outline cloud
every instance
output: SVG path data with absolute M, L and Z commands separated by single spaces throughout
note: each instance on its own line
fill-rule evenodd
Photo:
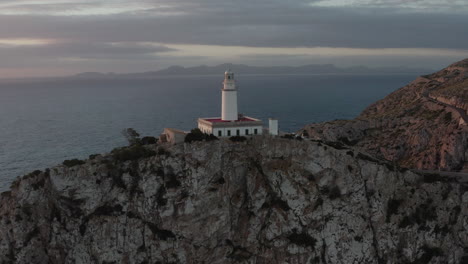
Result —
M 314 6 L 331 7 L 348 7 L 371 8 L 399 8 L 399 11 L 404 12 L 428 12 L 432 13 L 449 12 L 466 12 L 468 9 L 468 3 L 464 0 L 448 0 L 444 1 L 436 0 L 321 0 L 310 3 Z
M 15 68 L 45 65 L 56 65 L 61 63 L 72 64 L 80 64 L 84 65 L 92 61 L 102 61 L 110 65 L 112 61 L 121 61 L 127 64 L 134 62 L 151 61 L 157 59 L 160 54 L 171 51 L 175 51 L 175 49 L 160 45 L 144 43 L 109 43 L 61 42 L 51 44 L 35 45 L 6 45 L 0 46 L 0 56 L 2 60 L 0 63 L 0 67 L 6 68 L 11 67 Z
M 133 1 L 113 0 L 35 0 L 7 0 L 0 3 L 0 43 L 14 44 L 16 40 L 47 40 L 47 45 L 31 45 L 6 51 L 1 47 L 0 67 L 7 65 L 3 56 L 13 63 L 15 55 L 19 61 L 27 55 L 38 60 L 49 59 L 48 63 L 72 57 L 74 65 L 94 60 L 109 61 L 121 60 L 132 71 L 136 62 L 141 61 L 141 67 L 148 66 L 147 62 L 162 59 L 167 64 L 185 64 L 182 55 L 185 51 L 186 63 L 191 65 L 199 56 L 204 62 L 232 58 L 232 53 L 248 48 L 257 48 L 257 53 L 247 53 L 253 55 L 262 55 L 261 49 L 277 48 L 270 55 L 289 55 L 290 60 L 283 63 L 298 63 L 299 59 L 284 50 L 334 48 L 364 50 L 368 53 L 352 56 L 361 56 L 375 62 L 374 58 L 387 59 L 386 53 L 378 54 L 385 49 L 400 49 L 400 56 L 424 57 L 441 57 L 434 53 L 446 54 L 447 50 L 467 50 L 468 36 L 466 26 L 468 22 L 468 2 L 455 0 L 440 2 L 433 0 L 371 0 L 241 0 L 237 1 L 209 0 L 137 0 Z M 191 52 L 195 46 L 204 46 L 205 50 L 213 47 L 211 54 L 218 54 L 218 59 L 209 54 L 198 54 Z M 427 53 L 422 56 L 403 55 L 402 50 L 422 49 Z M 237 56 L 238 60 L 245 58 L 244 53 Z M 322 56 L 334 57 L 322 51 Z
M 80 16 L 76 17 L 36 15 L 26 16 L 0 16 L 0 35 L 4 38 L 49 38 L 71 40 L 84 40 L 104 42 L 156 42 L 160 43 L 268 47 L 342 47 L 365 48 L 440 48 L 463 49 L 468 41 L 466 26 L 468 19 L 466 14 L 450 14 L 396 13 L 381 8 L 378 12 L 374 9 L 344 8 L 327 8 L 311 6 L 301 1 L 271 1 L 269 5 L 265 0 L 246 2 L 229 2 L 205 0 L 194 3 L 179 0 L 158 3 L 172 7 L 162 8 L 172 14 L 177 13 L 181 15 L 165 16 L 152 11 L 157 7 L 139 12 L 114 15 L 90 16 Z

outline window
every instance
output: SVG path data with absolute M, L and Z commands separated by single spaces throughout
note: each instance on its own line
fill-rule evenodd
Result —
M 258 133 L 258 129 L 254 129 L 254 134 L 257 135 Z
M 227 136 L 231 136 L 231 131 L 229 130 L 227 130 Z
M 222 131 L 218 131 L 218 136 L 221 137 L 222 135 Z
M 240 130 L 238 128 L 236 131 L 236 135 L 239 136 L 240 136 Z
M 249 130 L 247 129 L 245 129 L 245 135 L 249 135 Z

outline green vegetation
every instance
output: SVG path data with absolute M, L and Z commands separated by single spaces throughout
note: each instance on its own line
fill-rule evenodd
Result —
M 281 137 L 281 138 L 290 139 L 302 140 L 302 137 L 298 136 L 297 136 L 294 134 L 286 134 L 282 136 Z
M 125 129 L 121 132 L 122 134 L 127 140 L 129 144 L 130 145 L 134 145 L 139 143 L 140 141 L 140 135 L 135 129 L 131 128 L 126 128 L 128 129 Z
M 158 140 L 157 138 L 151 136 L 147 136 L 140 139 L 140 135 L 135 129 L 131 128 L 126 128 L 128 129 L 124 129 L 121 133 L 127 140 L 130 146 L 135 145 L 147 145 L 156 144 Z
M 444 116 L 444 119 L 445 123 L 448 123 L 452 122 L 452 114 L 451 112 L 447 112 Z
M 242 142 L 246 140 L 247 140 L 247 138 L 243 136 L 233 136 L 229 138 L 232 142 Z
M 394 199 L 389 199 L 387 203 L 387 210 L 386 221 L 389 222 L 391 216 L 398 213 L 398 208 L 399 208 L 402 202 L 402 200 Z
M 341 197 L 341 191 L 339 187 L 337 186 L 335 186 L 331 188 L 328 194 L 329 198 L 332 200 L 336 199 L 340 197 Z
M 405 216 L 398 226 L 401 228 L 403 228 L 417 224 L 421 227 L 419 228 L 426 226 L 426 222 L 429 221 L 433 221 L 437 219 L 437 215 L 435 206 L 431 204 L 433 200 L 429 199 L 425 203 L 418 206 L 414 212 L 409 215 Z
M 73 159 L 71 160 L 64 160 L 62 164 L 68 167 L 72 167 L 85 164 L 85 161 L 84 161 L 77 159 Z
M 156 152 L 153 151 L 146 148 L 141 145 L 134 145 L 132 146 L 114 149 L 111 153 L 112 157 L 116 160 L 119 161 L 138 160 L 138 159 L 150 157 L 156 155 Z
M 425 110 L 421 112 L 420 112 L 419 116 L 424 119 L 429 120 L 435 120 L 444 110 L 433 111 L 431 110 Z
M 93 160 L 101 154 L 91 154 L 93 155 L 89 155 L 89 159 L 92 160 Z
M 443 256 L 443 251 L 439 248 L 428 246 L 429 245 L 424 245 L 421 249 L 423 252 L 423 254 L 417 259 L 413 262 L 414 264 L 425 263 L 429 263 L 432 259 L 434 257 L 439 257 Z
M 290 242 L 300 246 L 314 248 L 317 241 L 317 240 L 306 233 L 297 233 L 297 230 L 294 229 L 292 234 L 291 234 L 287 237 Z
M 184 141 L 187 143 L 190 143 L 196 141 L 209 141 L 218 140 L 218 138 L 212 134 L 209 135 L 202 132 L 200 129 L 196 128 L 194 129 L 192 129 L 190 133 L 187 134 Z
M 325 195 L 326 195 L 332 200 L 334 200 L 341 197 L 341 191 L 339 187 L 335 185 L 336 186 L 331 187 L 325 186 L 321 189 L 321 192 Z
M 156 144 L 158 140 L 154 137 L 148 136 L 144 137 L 140 140 L 140 142 L 142 145 L 147 145 Z

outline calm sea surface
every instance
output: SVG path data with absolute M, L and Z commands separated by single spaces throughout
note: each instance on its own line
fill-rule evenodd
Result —
M 127 144 L 121 133 L 124 128 L 133 127 L 143 136 L 149 135 L 156 136 L 167 126 L 187 130 L 196 127 L 196 118 L 202 117 L 220 116 L 221 83 L 223 78 L 222 74 L 218 76 L 163 77 L 150 80 L 68 80 L 15 82 L 11 81 L 0 81 L 0 191 L 6 191 L 15 178 L 37 169 L 43 169 L 61 163 L 64 159 L 84 158 L 91 154 L 107 152 L 116 147 Z M 293 75 L 277 76 L 255 75 L 237 75 L 239 89 L 238 96 L 240 113 L 263 119 L 274 117 L 279 119 L 281 131 L 296 131 L 306 124 L 336 119 L 350 119 L 355 117 L 368 105 L 413 80 L 416 75 Z

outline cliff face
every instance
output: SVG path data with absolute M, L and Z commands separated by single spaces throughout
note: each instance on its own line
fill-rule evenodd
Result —
M 381 158 L 396 162 L 405 167 L 424 169 L 436 169 L 459 170 L 468 169 L 468 59 L 454 64 L 436 73 L 420 77 L 408 85 L 398 90 L 370 106 L 356 119 L 347 121 L 342 120 L 318 124 L 307 125 L 304 129 L 311 138 L 329 141 L 339 141 L 352 145 Z
M 337 144 L 328 145 L 318 142 L 259 137 L 240 143 L 220 141 L 179 145 L 165 150 L 155 145 L 147 147 L 159 153 L 136 160 L 136 156 L 98 156 L 84 164 L 71 167 L 59 166 L 43 172 L 35 172 L 15 182 L 10 192 L 2 194 L 0 200 L 0 263 L 295 263 L 465 263 L 468 259 L 468 185 L 455 180 L 434 175 L 422 176 L 393 166 Z

